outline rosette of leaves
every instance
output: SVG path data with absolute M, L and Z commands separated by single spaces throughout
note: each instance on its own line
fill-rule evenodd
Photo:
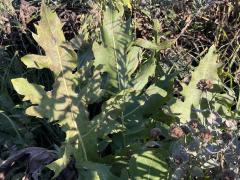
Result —
M 198 112 L 204 111 L 208 113 L 201 113 L 206 117 L 212 109 L 214 109 L 222 114 L 231 116 L 232 115 L 231 111 L 231 107 L 234 102 L 235 95 L 233 91 L 226 87 L 221 81 L 218 75 L 218 71 L 222 63 L 219 63 L 218 54 L 215 46 L 213 44 L 209 49 L 207 54 L 200 60 L 199 64 L 192 73 L 190 82 L 187 84 L 182 83 L 182 91 L 180 92 L 183 97 L 182 99 L 172 98 L 168 103 L 164 111 L 169 115 L 178 119 L 182 122 L 186 122 L 191 118 L 198 118 L 203 120 L 203 117 L 198 115 Z M 203 89 L 204 84 L 200 84 L 205 82 L 208 83 L 212 84 L 213 87 L 206 90 Z

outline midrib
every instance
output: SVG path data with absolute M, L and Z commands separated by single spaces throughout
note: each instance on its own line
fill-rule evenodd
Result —
M 74 113 L 72 111 L 72 107 L 71 109 L 71 116 L 72 124 L 76 127 L 78 136 L 83 153 L 84 159 L 86 161 L 88 160 L 86 151 L 80 131 L 75 120 Z M 57 52 L 58 58 L 58 63 L 59 61 L 62 76 L 65 90 L 66 90 L 68 99 L 70 99 L 71 101 L 70 105 L 71 107 L 73 106 L 72 102 L 69 91 L 67 85 L 66 80 L 64 76 L 63 67 L 61 60 L 61 56 L 59 51 L 59 47 L 56 43 L 55 46 Z M 44 10 L 44 14 L 46 18 L 47 22 L 48 28 L 52 36 L 54 37 L 53 32 L 51 30 L 49 21 L 45 11 Z

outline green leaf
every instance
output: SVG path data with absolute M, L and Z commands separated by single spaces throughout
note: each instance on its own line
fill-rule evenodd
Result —
M 148 150 L 150 151 L 146 151 L 141 154 L 136 154 L 131 158 L 129 166 L 130 169 L 129 170 L 131 179 L 135 180 L 150 179 L 148 180 L 163 179 L 167 179 L 168 175 L 168 165 L 166 161 L 167 156 L 166 154 L 156 150 L 157 151 L 152 151 Z
M 162 50 L 168 48 L 173 44 L 174 40 L 170 40 L 157 44 L 147 40 L 141 39 L 134 40 L 134 37 L 132 33 L 132 28 L 130 22 L 130 18 L 126 21 L 123 20 L 123 16 L 124 10 L 122 6 L 118 6 L 117 9 L 110 5 L 105 7 L 106 8 L 103 14 L 102 33 L 102 45 L 94 41 L 93 47 L 93 51 L 95 59 L 94 62 L 95 65 L 103 65 L 103 71 L 107 72 L 109 77 L 109 83 L 110 87 L 114 87 L 116 92 L 120 92 L 121 90 L 134 87 L 138 91 L 142 90 L 142 89 L 147 83 L 149 78 L 155 74 L 155 68 L 156 68 L 154 56 L 153 54 L 152 58 L 145 63 L 141 65 L 142 55 L 142 48 L 153 50 L 152 55 L 155 50 Z M 138 66 L 144 66 L 141 68 Z M 138 72 L 138 68 L 140 69 Z
M 126 69 L 127 67 L 126 74 L 127 72 L 128 76 L 131 76 L 136 70 L 137 69 L 141 59 L 142 59 L 142 50 L 141 48 L 136 46 L 132 46 L 128 52 L 127 56 Z
M 47 95 L 45 91 L 43 86 L 35 84 L 33 84 L 29 83 L 26 79 L 22 78 L 15 78 L 17 79 L 12 79 L 11 81 L 13 85 L 15 90 L 20 94 L 25 96 L 23 100 L 23 101 L 27 101 L 30 100 L 32 104 L 40 104 L 43 97 Z
M 33 37 L 38 44 L 43 48 L 45 52 L 45 56 L 36 55 L 32 54 L 22 57 L 22 62 L 29 68 L 39 68 L 37 69 L 47 68 L 51 69 L 55 74 L 56 76 L 63 72 L 63 68 L 74 68 L 76 59 L 76 55 L 72 49 L 63 44 L 66 41 L 62 30 L 63 25 L 60 20 L 57 16 L 55 12 L 54 12 L 43 3 L 42 2 L 41 11 L 41 20 L 38 25 L 36 25 L 37 34 L 33 34 Z
M 78 159 L 77 163 L 77 167 L 80 168 L 80 162 L 89 159 L 89 160 L 97 158 L 97 144 L 96 139 L 95 126 L 90 124 L 88 120 L 88 116 L 86 108 L 82 102 L 78 102 L 78 97 L 68 97 L 61 91 L 64 90 L 64 87 L 55 86 L 53 92 L 45 92 L 43 87 L 35 84 L 31 84 L 26 80 L 22 78 L 17 79 L 13 79 L 12 82 L 15 89 L 18 93 L 25 96 L 23 100 L 30 100 L 34 105 L 27 108 L 26 113 L 29 115 L 38 117 L 43 118 L 49 118 L 50 121 L 54 121 L 58 120 L 63 129 L 66 133 L 66 140 L 63 146 L 63 157 L 53 163 L 50 167 L 55 170 L 56 174 L 57 175 L 63 167 L 67 164 L 70 157 L 72 155 Z M 60 84 L 60 85 L 64 85 L 62 78 Z
M 155 64 L 156 60 L 156 59 L 152 57 L 151 59 L 146 62 L 146 63 L 142 65 L 140 69 L 136 75 L 135 79 L 133 80 L 134 88 L 134 89 L 138 91 L 142 90 L 147 83 L 150 77 L 153 77 L 155 75 L 156 63 Z
M 141 49 L 135 49 L 130 51 L 129 57 L 127 57 L 128 51 L 128 47 L 132 39 L 131 30 L 129 21 L 125 22 L 123 20 L 123 14 L 124 10 L 122 6 L 119 6 L 117 11 L 113 6 L 106 6 L 106 9 L 103 14 L 102 35 L 102 43 L 101 45 L 95 42 L 93 45 L 93 51 L 95 59 L 95 65 L 103 65 L 103 70 L 108 73 L 109 77 L 109 81 L 110 85 L 117 89 L 118 92 L 127 87 L 129 80 L 130 76 L 134 71 L 127 69 L 133 66 L 135 70 L 138 63 L 137 59 L 133 59 L 132 51 L 139 52 Z
M 138 96 L 134 93 L 130 94 L 131 95 L 129 99 L 127 99 L 127 102 L 131 102 L 132 103 L 127 103 L 124 107 L 123 118 L 125 123 L 126 129 L 124 133 L 126 138 L 125 143 L 130 144 L 136 141 L 136 139 L 140 139 L 149 136 L 149 131 L 150 131 L 145 125 L 150 122 L 152 118 L 150 117 L 156 116 L 159 112 L 159 108 L 163 106 L 166 101 L 167 97 L 167 91 L 158 86 L 153 84 L 142 94 Z M 163 121 L 165 120 L 160 117 L 162 122 Z
M 31 54 L 28 55 L 26 55 L 21 59 L 24 64 L 29 68 L 36 68 L 38 69 L 49 68 L 52 63 L 51 59 L 47 58 L 49 57 L 37 55 Z
M 217 82 L 219 79 L 217 71 L 221 64 L 217 63 L 218 58 L 218 54 L 216 52 L 216 47 L 213 45 L 209 50 L 207 54 L 205 55 L 203 59 L 201 59 L 199 64 L 196 68 L 192 74 L 191 82 L 187 85 L 183 85 L 183 91 L 180 93 L 184 96 L 184 100 L 183 102 L 180 100 L 175 98 L 171 100 L 169 104 L 170 108 L 169 110 L 165 110 L 168 114 L 176 116 L 180 119 L 181 122 L 185 122 L 189 120 L 192 116 L 194 107 L 195 108 L 200 109 L 201 100 L 203 96 L 203 92 L 201 90 L 197 89 L 197 83 L 202 79 L 206 79 Z M 211 96 L 211 93 L 209 91 L 208 96 Z
M 78 90 L 80 73 L 73 73 L 73 71 L 77 66 L 76 55 L 73 49 L 64 45 L 65 39 L 62 30 L 62 25 L 55 12 L 54 14 L 43 2 L 41 9 L 41 19 L 37 27 L 37 34 L 34 35 L 34 38 L 43 49 L 46 55 L 45 56 L 33 55 L 28 55 L 22 58 L 22 60 L 29 68 L 48 68 L 54 72 L 55 80 L 52 90 L 47 92 L 45 91 L 43 86 L 29 83 L 26 79 L 21 78 L 13 79 L 12 83 L 16 91 L 20 94 L 24 96 L 24 101 L 29 101 L 33 104 L 25 110 L 27 115 L 43 118 L 47 118 L 51 121 L 57 121 L 65 132 L 66 134 L 66 138 L 62 145 L 62 157 L 56 161 L 52 163 L 49 167 L 55 171 L 55 176 L 66 166 L 71 158 L 69 157 L 74 156 L 76 160 L 76 167 L 80 170 L 83 161 L 91 160 L 95 160 L 98 158 L 97 149 L 97 140 L 96 131 L 97 125 L 89 121 L 87 109 L 88 104 L 96 101 L 101 94 L 100 90 L 101 82 L 100 72 L 96 69 L 93 75 L 87 79 L 87 83 Z M 85 77 L 85 71 L 81 73 Z

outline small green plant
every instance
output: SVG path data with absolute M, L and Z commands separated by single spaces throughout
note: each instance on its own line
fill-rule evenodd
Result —
M 36 27 L 38 33 L 33 35 L 34 39 L 43 49 L 46 55 L 27 54 L 20 60 L 29 68 L 34 68 L 39 69 L 48 68 L 53 72 L 54 82 L 50 91 L 46 91 L 44 87 L 40 85 L 32 83 L 23 78 L 12 79 L 12 83 L 16 91 L 25 98 L 22 100 L 30 102 L 29 107 L 25 110 L 27 115 L 40 118 L 46 118 L 53 122 L 57 122 L 65 132 L 66 136 L 65 140 L 62 144 L 59 154 L 60 158 L 47 166 L 55 172 L 55 177 L 59 176 L 64 176 L 63 173 L 73 161 L 78 171 L 78 176 L 86 179 L 96 173 L 94 177 L 104 178 L 102 173 L 107 173 L 109 178 L 113 178 L 117 179 L 118 177 L 110 172 L 110 165 L 100 164 L 105 161 L 109 158 L 102 157 L 101 153 L 105 153 L 107 147 L 111 147 L 111 153 L 124 153 L 126 147 L 139 146 L 144 146 L 137 141 L 147 136 L 136 137 L 137 134 L 145 131 L 146 126 L 151 124 L 151 120 L 145 117 L 147 113 L 154 113 L 155 105 L 162 105 L 161 99 L 167 96 L 166 91 L 156 84 L 147 85 L 149 78 L 154 75 L 156 66 L 156 61 L 154 57 L 154 51 L 159 48 L 158 45 L 144 40 L 139 39 L 135 41 L 132 34 L 131 20 L 123 21 L 123 7 L 119 4 L 118 9 L 110 4 L 106 6 L 103 15 L 101 44 L 94 42 L 92 49 L 95 59 L 84 62 L 82 66 L 78 69 L 77 55 L 71 46 L 67 43 L 61 30 L 62 25 L 56 14 L 44 4 L 42 4 L 41 11 L 41 19 Z M 138 168 L 136 163 L 146 161 L 153 164 L 152 158 L 158 159 L 159 152 L 145 150 L 143 151 L 139 150 L 135 150 L 130 154 L 137 153 L 134 157 L 124 161 L 130 165 L 130 177 L 145 177 L 147 172 L 140 174 L 136 173 Z M 90 120 L 89 116 L 88 107 L 92 104 L 102 102 L 101 112 Z M 154 49 L 149 60 L 142 61 L 142 47 L 148 48 L 143 42 L 152 45 L 148 49 Z M 157 171 L 167 175 L 166 165 L 164 165 L 150 175 L 155 178 Z M 116 173 L 121 178 L 126 170 L 124 165 L 121 171 Z M 106 86 L 104 86 L 104 73 L 107 73 L 107 81 Z M 149 156 L 147 159 L 143 158 L 145 155 Z M 109 139 L 109 135 L 114 136 Z M 150 96 L 156 96 L 155 99 Z

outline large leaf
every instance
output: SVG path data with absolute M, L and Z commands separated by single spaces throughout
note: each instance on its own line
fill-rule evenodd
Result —
M 119 93 L 115 96 L 111 98 L 103 104 L 102 109 L 102 113 L 96 116 L 93 121 L 99 122 L 98 133 L 98 137 L 106 138 L 110 134 L 114 134 L 116 139 L 113 143 L 117 143 L 119 147 L 124 147 L 132 144 L 138 142 L 143 138 L 147 137 L 149 134 L 149 129 L 146 128 L 147 123 L 149 123 L 150 119 L 149 117 L 157 114 L 159 109 L 164 103 L 167 96 L 167 92 L 163 89 L 155 85 L 151 85 L 144 93 L 140 95 L 136 94 L 134 89 L 130 89 L 124 90 Z M 109 142 L 105 143 L 106 146 Z
M 73 70 L 77 67 L 75 52 L 71 48 L 64 46 L 65 39 L 62 30 L 62 25 L 56 14 L 52 12 L 49 8 L 42 4 L 41 11 L 41 20 L 37 28 L 37 34 L 34 35 L 34 38 L 39 45 L 44 49 L 46 56 L 32 55 L 27 55 L 22 58 L 22 60 L 28 67 L 41 69 L 42 67 L 51 69 L 55 75 L 55 80 L 52 91 L 46 92 L 43 86 L 29 83 L 26 79 L 21 78 L 13 79 L 12 83 L 16 91 L 20 94 L 24 96 L 24 101 L 29 101 L 33 104 L 25 110 L 28 115 L 43 118 L 47 118 L 51 121 L 58 121 L 62 128 L 66 133 L 66 138 L 62 148 L 62 157 L 53 163 L 50 167 L 58 174 L 62 168 L 67 165 L 71 156 L 74 156 L 77 161 L 76 166 L 80 169 L 82 161 L 92 160 L 97 158 L 97 144 L 96 139 L 95 126 L 89 123 L 87 109 L 87 103 L 96 98 L 95 92 L 99 95 L 100 84 L 101 80 L 100 75 L 96 70 L 94 75 L 83 88 L 77 91 L 79 84 L 79 80 L 80 74 L 77 72 L 73 74 Z M 89 95 L 90 91 L 93 97 L 84 97 Z M 81 92 L 81 90 L 86 92 L 87 93 Z
M 205 58 L 201 59 L 199 64 L 196 68 L 192 74 L 191 82 L 187 85 L 183 85 L 183 91 L 180 93 L 184 96 L 184 101 L 175 98 L 171 100 L 169 104 L 170 108 L 168 111 L 169 114 L 177 116 L 180 120 L 180 121 L 185 122 L 189 120 L 193 113 L 194 108 L 195 109 L 200 109 L 201 102 L 202 96 L 203 98 L 203 93 L 201 90 L 197 89 L 197 84 L 201 79 L 205 79 L 210 80 L 216 83 L 219 79 L 217 71 L 220 66 L 221 65 L 217 62 L 218 58 L 218 54 L 217 54 L 215 46 L 212 46 L 204 57 Z M 208 95 L 210 98 L 211 94 L 209 91 Z
M 51 9 L 46 7 L 44 3 L 42 3 L 41 12 L 41 20 L 37 26 L 36 24 L 37 34 L 33 34 L 35 41 L 43 48 L 45 52 L 45 56 L 30 54 L 22 57 L 22 62 L 29 68 L 36 68 L 40 69 L 45 68 L 50 68 L 55 74 L 57 77 L 60 73 L 65 74 L 64 70 L 68 69 L 69 70 L 74 68 L 76 63 L 75 64 L 76 53 L 62 44 L 66 41 L 64 35 L 62 31 L 62 27 L 63 25 L 60 20 L 56 15 L 56 13 L 52 12 Z
M 149 78 L 155 74 L 156 65 L 155 62 L 156 61 L 154 57 L 155 51 L 163 50 L 168 48 L 176 41 L 171 40 L 157 44 L 153 42 L 146 40 L 142 39 L 138 39 L 134 40 L 134 36 L 132 33 L 132 29 L 130 21 L 131 19 L 124 21 L 123 19 L 124 10 L 122 6 L 117 6 L 117 9 L 110 5 L 105 7 L 106 8 L 103 14 L 103 18 L 101 31 L 102 39 L 102 45 L 94 41 L 93 48 L 93 53 L 95 58 L 94 65 L 103 65 L 103 71 L 107 72 L 109 77 L 109 85 L 115 88 L 115 91 L 118 92 L 125 89 L 134 87 L 135 91 L 141 91 L 148 82 Z M 142 48 L 148 49 L 152 51 L 152 56 L 142 63 Z
M 138 56 L 141 52 L 141 48 L 135 47 L 132 49 L 128 49 L 132 40 L 131 30 L 130 25 L 130 21 L 123 22 L 123 14 L 124 10 L 122 6 L 119 6 L 117 10 L 112 6 L 106 6 L 106 9 L 103 14 L 102 35 L 102 43 L 101 45 L 95 42 L 93 45 L 93 51 L 95 58 L 95 65 L 103 64 L 103 70 L 109 74 L 110 85 L 114 87 L 119 91 L 128 87 L 129 80 L 131 75 L 137 67 L 138 63 Z

